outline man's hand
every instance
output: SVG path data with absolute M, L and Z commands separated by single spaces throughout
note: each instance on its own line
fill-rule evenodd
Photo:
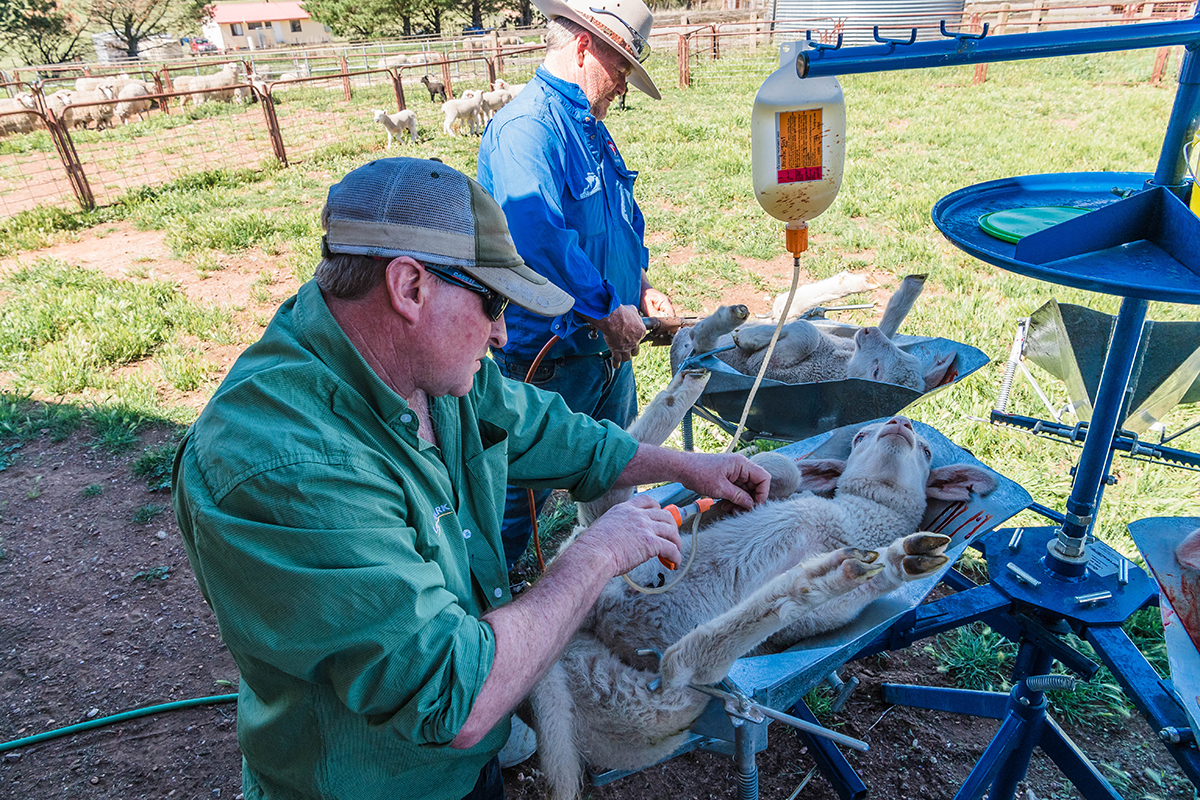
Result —
M 704 496 L 726 499 L 743 508 L 751 508 L 767 499 L 771 477 L 763 468 L 741 455 L 729 453 L 715 454 L 689 453 L 678 479 L 683 485 Z
M 631 500 L 612 507 L 582 533 L 570 547 L 606 551 L 612 565 L 610 576 L 620 575 L 655 557 L 661 557 L 676 564 L 681 562 L 681 540 L 678 528 L 670 514 L 662 509 L 657 502 L 643 495 L 635 495 Z
M 638 309 L 630 305 L 621 305 L 612 314 L 593 323 L 602 333 L 613 355 L 614 367 L 637 356 L 640 341 L 646 336 L 646 326 Z
M 676 315 L 672 304 L 668 297 L 660 291 L 648 286 L 643 292 L 642 303 L 646 316 L 663 318 L 672 317 Z

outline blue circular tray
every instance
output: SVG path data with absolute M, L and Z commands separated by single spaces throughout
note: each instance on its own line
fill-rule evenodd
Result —
M 1032 175 L 987 182 L 960 189 L 942 198 L 933 208 L 933 221 L 948 239 L 975 258 L 1016 273 L 1053 283 L 1097 292 L 1164 302 L 1200 304 L 1200 273 L 1196 253 L 1200 251 L 1200 221 L 1183 203 L 1163 190 L 1144 192 L 1150 173 L 1099 172 Z M 1105 212 L 1096 215 L 1086 214 L 1037 234 L 1052 248 L 1095 239 L 1098 248 L 1054 260 L 1030 260 L 1017 257 L 1019 243 L 1008 243 L 987 234 L 980 226 L 980 218 L 990 213 L 1036 206 L 1067 206 Z M 1122 193 L 1136 195 L 1122 200 Z

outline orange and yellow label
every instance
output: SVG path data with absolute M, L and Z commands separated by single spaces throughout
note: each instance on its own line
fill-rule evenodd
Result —
M 777 112 L 777 149 L 778 157 L 777 180 L 779 184 L 820 180 L 822 176 L 822 157 L 823 143 L 822 108 L 808 110 L 783 112 Z

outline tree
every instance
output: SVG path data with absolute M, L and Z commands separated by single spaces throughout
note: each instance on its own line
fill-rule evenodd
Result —
M 26 63 L 33 65 L 62 63 L 81 55 L 86 42 L 82 40 L 83 32 L 89 21 L 88 15 L 78 13 L 54 0 L 0 0 L 0 48 L 16 55 Z
M 207 0 L 93 0 L 92 9 L 95 18 L 114 34 L 118 43 L 130 58 L 137 58 L 140 42 L 156 34 L 165 33 L 174 25 L 190 26 L 207 16 Z
M 440 33 L 440 16 L 445 11 L 448 0 L 306 0 L 304 8 L 315 20 L 329 26 L 335 35 L 359 38 L 412 35 L 414 19 Z

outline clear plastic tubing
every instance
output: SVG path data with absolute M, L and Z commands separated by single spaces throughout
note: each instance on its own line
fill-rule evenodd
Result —
M 844 168 L 846 123 L 844 96 L 836 77 L 799 78 L 796 69 L 797 56 L 810 42 L 785 42 L 780 49 L 780 68 L 763 83 L 755 99 L 751 120 L 753 184 L 756 198 L 766 212 L 777 219 L 788 223 L 805 222 L 819 215 L 831 205 L 840 188 Z

